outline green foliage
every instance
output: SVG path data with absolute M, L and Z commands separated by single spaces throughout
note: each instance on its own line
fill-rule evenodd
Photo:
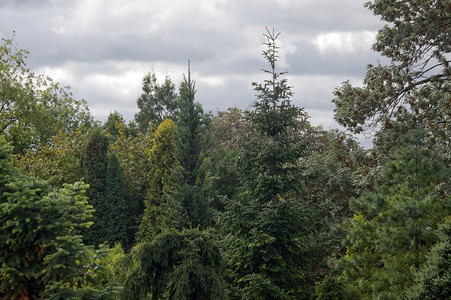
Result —
M 113 244 L 118 242 L 123 245 L 128 245 L 128 240 L 126 228 L 127 220 L 127 206 L 124 198 L 125 194 L 125 190 L 123 182 L 123 177 L 122 170 L 116 155 L 114 153 L 109 156 L 106 176 L 105 193 L 105 198 L 106 204 L 104 213 L 105 222 L 108 226 L 106 229 L 105 241 L 112 245 Z
M 87 248 L 83 245 L 79 230 L 92 224 L 89 220 L 92 216 L 92 208 L 89 204 L 85 195 L 86 185 L 78 182 L 72 185 L 66 185 L 61 189 L 54 191 L 45 182 L 32 178 L 28 178 L 21 176 L 10 177 L 2 192 L 0 207 L 0 222 L 2 226 L 0 230 L 0 291 L 6 298 L 10 299 L 30 297 L 39 297 L 43 295 L 56 295 L 62 293 L 71 293 L 80 287 L 81 283 L 86 280 L 85 276 L 89 259 Z M 5 151 L 4 143 L 0 142 L 1 153 Z M 2 156 L 2 166 L 9 159 Z
M 439 237 L 439 241 L 431 250 L 428 254 L 426 263 L 423 266 L 415 275 L 415 283 L 412 288 L 407 293 L 408 299 L 424 299 L 428 300 L 437 299 L 449 299 L 451 296 L 451 220 L 449 216 L 446 222 L 440 228 Z
M 285 79 L 279 80 L 280 73 L 276 73 L 277 49 L 275 42 L 278 36 L 268 31 L 266 36 L 268 49 L 262 53 L 271 65 L 271 71 L 264 71 L 271 77 L 262 84 L 253 84 L 258 94 L 258 100 L 254 105 L 254 110 L 245 114 L 250 127 L 256 134 L 255 139 L 249 139 L 242 144 L 238 154 L 239 193 L 226 206 L 227 210 L 223 218 L 222 224 L 227 236 L 229 277 L 235 297 L 242 299 L 258 299 L 265 298 L 286 299 L 292 297 L 301 297 L 303 290 L 303 269 L 309 260 L 304 256 L 307 240 L 307 233 L 310 229 L 307 225 L 308 209 L 297 198 L 301 183 L 297 177 L 299 170 L 298 163 L 303 154 L 303 144 L 294 133 L 300 128 L 304 121 L 305 115 L 302 110 L 292 105 L 290 99 L 292 93 Z
M 360 298 L 370 298 L 374 296 L 384 298 L 398 298 L 413 285 L 413 270 L 417 269 L 424 263 L 426 253 L 437 240 L 435 231 L 444 218 L 449 215 L 451 204 L 449 194 L 443 193 L 440 187 L 449 177 L 449 170 L 445 166 L 443 159 L 443 149 L 438 148 L 430 149 L 426 146 L 427 141 L 425 133 L 421 130 L 413 130 L 403 138 L 403 144 L 391 150 L 389 160 L 381 169 L 379 183 L 356 199 L 351 202 L 351 208 L 357 212 L 353 220 L 348 223 L 347 254 L 343 261 L 344 265 L 344 276 L 348 281 L 349 286 L 354 289 Z
M 210 230 L 202 231 L 198 229 L 184 229 L 180 231 L 172 229 L 167 229 L 150 242 L 139 245 L 128 257 L 126 263 L 128 270 L 124 283 L 124 291 L 121 299 L 226 299 L 225 284 L 222 278 L 225 264 L 218 244 L 216 235 Z
M 158 127 L 154 134 L 153 145 L 149 152 L 149 161 L 151 168 L 148 175 L 149 179 L 149 183 L 145 205 L 146 206 L 137 236 L 137 241 L 151 241 L 161 230 L 162 222 L 161 220 L 163 209 L 166 203 L 165 197 L 165 193 L 172 185 L 172 181 L 171 170 L 175 167 L 176 163 L 174 155 L 174 132 L 176 129 L 175 123 L 170 119 L 166 119 Z
M 105 239 L 110 225 L 106 222 L 105 213 L 107 202 L 105 197 L 106 195 L 106 177 L 108 165 L 108 159 L 107 155 L 108 147 L 108 138 L 102 133 L 100 129 L 96 128 L 91 134 L 87 143 L 85 150 L 85 154 L 83 158 L 83 166 L 86 183 L 89 184 L 88 196 L 90 204 L 94 207 L 95 211 L 93 220 L 94 225 L 85 232 L 84 236 L 86 243 L 93 245 L 98 245 L 106 241 Z
M 26 150 L 34 147 L 39 144 L 46 144 L 49 138 L 55 135 L 60 131 L 70 132 L 82 127 L 91 126 L 92 120 L 85 100 L 77 100 L 73 99 L 68 87 L 61 87 L 49 77 L 35 74 L 28 69 L 25 62 L 28 52 L 24 50 L 18 50 L 12 39 L 3 39 L 0 48 L 0 82 L 2 82 L 0 90 L 0 134 L 4 134 L 9 142 L 13 144 L 15 153 L 22 153 Z
M 178 116 L 178 123 L 175 135 L 175 157 L 178 165 L 173 169 L 172 174 L 174 182 L 173 186 L 166 194 L 168 206 L 165 210 L 165 223 L 169 228 L 174 227 L 178 228 L 197 227 L 205 228 L 211 224 L 212 211 L 209 205 L 209 186 L 206 181 L 205 158 L 203 152 L 203 148 L 204 142 L 202 133 L 205 128 L 205 117 L 201 105 L 194 101 L 195 91 L 195 85 L 190 76 L 190 72 L 188 72 L 188 77 L 184 77 L 184 79 L 180 86 L 180 112 Z
M 66 183 L 73 183 L 82 179 L 84 175 L 81 163 L 81 158 L 85 151 L 85 146 L 88 135 L 80 129 L 67 133 L 60 131 L 54 136 L 50 138 L 48 143 L 44 144 L 40 144 L 34 149 L 27 149 L 24 154 L 18 154 L 17 158 L 14 162 L 17 167 L 26 175 L 33 175 L 49 182 L 52 186 L 61 187 Z
M 162 122 L 167 118 L 175 118 L 178 108 L 178 97 L 175 91 L 175 86 L 169 77 L 166 78 L 163 84 L 158 84 L 155 73 L 149 73 L 144 76 L 142 89 L 144 93 L 137 99 L 137 103 L 139 110 L 139 112 L 135 114 L 135 119 L 141 132 L 144 133 L 147 131 L 149 124 L 156 126 Z
M 345 298 L 343 286 L 341 284 L 336 278 L 329 275 L 325 277 L 322 281 L 315 283 L 315 299 L 320 300 L 343 300 L 347 298 Z
M 128 127 L 125 125 L 125 121 L 122 115 L 115 111 L 109 113 L 107 120 L 103 125 L 103 129 L 105 133 L 109 138 L 110 142 L 111 143 L 115 142 L 118 137 L 122 134 L 125 134 L 125 136 L 136 136 L 137 132 L 134 123 L 130 122 Z
M 116 123 L 119 133 L 119 135 L 109 148 L 110 154 L 114 154 L 117 156 L 123 172 L 123 181 L 125 188 L 125 199 L 128 210 L 127 226 L 128 245 L 122 245 L 126 249 L 130 249 L 134 244 L 134 239 L 139 227 L 144 209 L 144 204 L 149 184 L 148 174 L 151 167 L 149 160 L 149 149 L 152 148 L 153 132 L 150 130 L 145 134 L 138 132 L 136 136 L 127 136 L 125 125 L 120 123 Z
M 376 0 L 365 4 L 377 15 L 389 23 L 379 30 L 373 49 L 391 60 L 391 64 L 374 66 L 369 65 L 362 87 L 352 87 L 348 81 L 335 91 L 335 117 L 338 122 L 355 132 L 361 132 L 366 129 L 381 128 L 376 144 L 383 148 L 388 149 L 397 144 L 399 137 L 417 124 L 422 124 L 430 133 L 432 143 L 438 142 L 446 144 L 450 141 L 449 103 L 451 88 L 450 48 L 449 23 L 450 16 L 449 1 L 441 0 L 413 1 Z

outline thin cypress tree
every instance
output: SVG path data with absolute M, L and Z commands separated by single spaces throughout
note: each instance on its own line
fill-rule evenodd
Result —
M 108 147 L 108 139 L 98 127 L 92 132 L 87 144 L 85 155 L 83 159 L 83 165 L 86 183 L 89 184 L 89 189 L 87 193 L 90 205 L 92 205 L 95 211 L 93 220 L 94 224 L 84 232 L 84 239 L 87 244 L 98 245 L 105 242 L 109 225 L 105 221 L 106 201 L 105 197 L 106 185 L 106 177 L 108 165 L 108 159 L 107 155 Z
M 114 244 L 116 242 L 120 242 L 122 246 L 127 246 L 128 240 L 126 228 L 127 218 L 127 206 L 124 198 L 125 192 L 125 188 L 123 182 L 122 170 L 116 155 L 114 154 L 109 156 L 106 178 L 106 185 L 105 198 L 106 202 L 105 223 L 109 225 L 107 228 L 107 234 L 106 239 L 110 244 Z

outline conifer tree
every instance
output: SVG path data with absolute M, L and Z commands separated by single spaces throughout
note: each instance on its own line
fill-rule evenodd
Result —
M 380 168 L 379 179 L 375 186 L 367 190 L 358 198 L 349 203 L 355 214 L 354 218 L 348 223 L 347 252 L 342 262 L 343 276 L 348 281 L 348 285 L 359 298 L 379 297 L 384 298 L 401 298 L 413 285 L 414 273 L 423 265 L 427 253 L 437 240 L 436 229 L 451 210 L 451 196 L 441 188 L 449 176 L 450 172 L 445 163 L 443 154 L 446 150 L 440 147 L 433 149 L 428 148 L 427 133 L 423 130 L 413 129 L 403 137 L 403 144 L 391 150 L 387 163 Z
M 195 95 L 195 83 L 191 79 L 189 70 L 180 86 L 180 112 L 178 116 L 178 125 L 175 134 L 175 156 L 177 164 L 172 173 L 174 184 L 167 194 L 167 198 L 168 206 L 166 210 L 165 222 L 168 227 L 184 228 L 201 226 L 199 227 L 204 228 L 211 224 L 211 209 L 208 202 L 208 186 L 206 180 L 206 173 L 204 161 L 202 129 L 205 116 L 200 104 L 194 101 Z
M 126 262 L 128 271 L 124 279 L 123 299 L 138 299 L 148 297 L 155 299 L 226 299 L 224 276 L 225 263 L 220 248 L 216 234 L 206 227 L 211 223 L 211 210 L 208 204 L 206 178 L 203 162 L 202 141 L 203 112 L 200 104 L 194 102 L 194 85 L 189 72 L 180 86 L 181 103 L 179 118 L 179 122 L 175 132 L 175 165 L 170 176 L 173 181 L 169 187 L 161 185 L 166 202 L 163 214 L 163 222 L 162 231 L 151 240 L 144 239 L 143 243 L 139 244 L 129 256 Z M 169 176 L 165 174 L 162 178 Z
M 122 170 L 116 155 L 114 153 L 109 156 L 106 176 L 105 195 L 106 206 L 105 215 L 105 224 L 109 226 L 107 228 L 107 234 L 105 238 L 111 246 L 118 242 L 125 246 L 128 242 L 126 227 L 127 221 L 127 206 L 124 198 L 125 192 L 123 181 Z
M 89 203 L 93 206 L 95 211 L 93 221 L 95 224 L 84 233 L 84 237 L 87 244 L 98 245 L 104 242 L 107 235 L 108 228 L 110 225 L 105 222 L 106 201 L 105 197 L 106 187 L 106 177 L 108 165 L 108 159 L 107 155 L 108 147 L 108 138 L 103 134 L 99 128 L 93 130 L 86 146 L 85 155 L 83 159 L 83 166 L 85 174 L 85 180 L 89 187 L 87 195 L 89 199 Z
M 137 236 L 138 241 L 151 241 L 157 234 L 161 232 L 161 225 L 162 212 L 166 202 L 165 193 L 172 185 L 172 181 L 171 171 L 176 164 L 174 153 L 174 138 L 175 124 L 171 119 L 166 119 L 158 127 L 154 134 L 153 145 L 149 155 L 149 159 L 151 167 L 149 174 L 149 185 L 145 202 L 146 206 Z
M 418 300 L 423 299 L 428 300 L 447 299 L 451 298 L 451 217 L 448 217 L 445 223 L 440 227 L 439 236 L 439 241 L 431 250 L 428 254 L 426 263 L 423 266 L 415 275 L 415 283 L 412 288 L 407 291 L 407 299 Z
M 303 156 L 303 144 L 293 133 L 302 126 L 305 115 L 301 109 L 291 104 L 292 93 L 286 79 L 278 78 L 283 74 L 276 70 L 278 48 L 275 42 L 279 35 L 267 30 L 267 50 L 263 51 L 263 56 L 269 61 L 270 69 L 264 72 L 271 76 L 262 84 L 253 83 L 258 98 L 251 111 L 247 113 L 247 120 L 251 128 L 256 131 L 257 137 L 241 145 L 239 160 L 240 193 L 228 206 L 223 225 L 228 235 L 229 249 L 228 255 L 230 276 L 235 297 L 242 299 L 258 299 L 262 298 L 285 299 L 292 297 L 300 297 L 303 292 L 303 272 L 307 259 L 304 252 L 307 239 L 306 209 L 297 198 L 301 183 L 297 177 L 299 159 Z

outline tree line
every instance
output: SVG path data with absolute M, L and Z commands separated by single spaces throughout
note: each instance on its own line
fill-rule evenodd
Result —
M 379 31 L 373 49 L 390 60 L 390 65 L 369 65 L 361 88 L 345 82 L 334 91 L 335 119 L 352 133 L 374 131 L 374 148 L 363 149 L 351 134 L 312 126 L 306 111 L 292 103 L 293 92 L 284 74 L 277 69 L 279 33 L 266 29 L 263 56 L 268 64 L 266 81 L 251 83 L 257 95 L 253 106 L 245 111 L 234 108 L 211 115 L 195 99 L 196 87 L 189 68 L 177 90 L 169 76 L 160 84 L 153 73 L 145 74 L 142 83 L 142 94 L 137 100 L 138 111 L 133 121 L 127 123 L 119 112 L 112 112 L 104 123 L 93 120 L 85 100 L 74 100 L 69 90 L 45 76 L 33 74 L 25 65 L 27 51 L 18 49 L 13 40 L 3 39 L 0 48 L 0 262 L 0 295 L 5 299 L 444 299 L 450 298 L 451 223 L 449 119 L 451 94 L 450 46 L 449 27 L 450 13 L 448 1 L 415 1 L 375 0 L 365 5 L 388 24 Z

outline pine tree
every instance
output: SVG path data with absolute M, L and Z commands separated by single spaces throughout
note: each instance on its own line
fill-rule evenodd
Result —
M 108 159 L 107 155 L 108 147 L 108 138 L 103 134 L 99 128 L 93 130 L 86 146 L 85 155 L 83 159 L 83 166 L 85 174 L 85 180 L 89 187 L 88 194 L 89 202 L 95 209 L 93 221 L 95 224 L 84 233 L 84 237 L 87 244 L 98 245 L 104 242 L 107 235 L 108 228 L 110 225 L 105 222 L 106 201 L 105 197 L 106 187 L 106 177 L 108 165 Z
M 175 124 L 171 119 L 166 119 L 158 127 L 154 134 L 153 145 L 149 155 L 151 169 L 149 173 L 149 185 L 145 202 L 146 206 L 137 236 L 137 241 L 151 241 L 157 234 L 161 232 L 162 220 L 162 212 L 166 203 L 165 193 L 172 185 L 172 181 L 171 170 L 175 167 L 176 163 L 174 155 L 174 132 L 176 128 Z
M 116 155 L 114 153 L 109 156 L 106 176 L 105 193 L 106 208 L 105 213 L 105 218 L 104 222 L 108 225 L 107 230 L 107 234 L 105 237 L 106 240 L 111 246 L 118 242 L 125 246 L 128 242 L 126 227 L 127 221 L 127 215 L 128 209 L 124 198 L 125 192 L 123 181 L 122 170 Z
M 440 188 L 449 176 L 449 170 L 446 166 L 443 154 L 446 150 L 439 147 L 432 149 L 427 147 L 427 134 L 423 130 L 413 129 L 402 139 L 404 143 L 391 150 L 388 161 L 380 168 L 379 179 L 374 187 L 366 191 L 358 198 L 353 200 L 350 204 L 355 214 L 354 218 L 348 223 L 347 252 L 342 262 L 344 270 L 343 275 L 348 281 L 348 286 L 355 291 L 358 298 L 378 297 L 387 298 L 401 298 L 413 285 L 414 271 L 419 269 L 425 260 L 427 252 L 437 240 L 436 231 L 438 226 L 451 210 L 451 197 Z
M 241 185 L 239 194 L 228 206 L 224 219 L 223 226 L 228 235 L 229 249 L 228 255 L 230 275 L 235 297 L 245 299 L 256 299 L 263 298 L 286 299 L 292 297 L 300 297 L 303 292 L 303 269 L 308 259 L 304 256 L 308 229 L 306 221 L 306 208 L 297 198 L 301 185 L 297 177 L 299 160 L 303 155 L 303 144 L 294 134 L 302 125 L 305 114 L 302 110 L 291 104 L 292 93 L 286 79 L 278 79 L 283 73 L 277 73 L 276 67 L 278 48 L 275 42 L 279 35 L 267 30 L 267 50 L 263 51 L 263 55 L 271 65 L 270 70 L 264 71 L 271 76 L 262 84 L 253 83 L 258 98 L 251 111 L 246 114 L 251 128 L 258 134 L 255 138 L 243 144 L 239 154 L 239 176 Z
M 439 241 L 431 250 L 428 254 L 426 263 L 423 266 L 415 275 L 415 283 L 412 288 L 407 291 L 408 299 L 424 299 L 426 300 L 451 299 L 451 219 L 449 216 L 445 223 L 440 227 L 439 236 L 440 237 Z

